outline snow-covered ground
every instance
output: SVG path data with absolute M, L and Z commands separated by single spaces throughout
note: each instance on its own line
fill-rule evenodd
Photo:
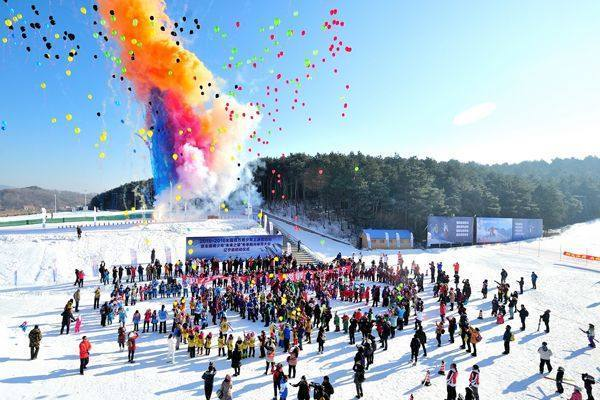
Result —
M 0 286 L 14 286 L 15 272 L 17 270 L 17 286 L 35 286 L 70 281 L 76 268 L 84 271 L 88 278 L 93 278 L 93 266 L 105 261 L 107 265 L 129 264 L 134 256 L 140 264 L 149 262 L 151 249 L 155 249 L 157 258 L 163 262 L 168 261 L 168 253 L 172 262 L 185 259 L 185 236 L 207 236 L 223 234 L 231 235 L 259 233 L 264 234 L 264 230 L 258 224 L 242 219 L 211 219 L 198 222 L 176 223 L 155 223 L 132 225 L 103 226 L 84 228 L 82 238 L 78 240 L 74 229 L 45 232 L 41 230 L 16 234 L 0 234 Z
M 538 347 L 546 340 L 554 354 L 552 361 L 553 367 L 564 366 L 566 377 L 580 383 L 580 372 L 600 375 L 600 350 L 588 349 L 586 336 L 578 330 L 591 322 L 600 327 L 600 263 L 564 259 L 559 250 L 600 255 L 600 221 L 572 226 L 560 236 L 539 241 L 427 251 L 403 251 L 405 262 L 415 261 L 423 266 L 432 261 L 442 261 L 448 272 L 455 260 L 461 263 L 461 278 L 471 279 L 474 295 L 467 308 L 472 322 L 481 329 L 483 340 L 478 346 L 478 357 L 473 357 L 448 342 L 446 333 L 441 349 L 435 347 L 433 324 L 438 318 L 438 307 L 431 297 L 431 287 L 427 284 L 425 296 L 428 356 L 415 367 L 408 364 L 411 329 L 400 332 L 390 343 L 388 352 L 377 351 L 374 364 L 365 375 L 364 399 L 407 399 L 412 392 L 417 400 L 445 398 L 445 381 L 435 373 L 441 361 L 458 363 L 458 389 L 465 388 L 470 367 L 476 363 L 481 367 L 481 399 L 511 399 L 509 400 L 562 398 L 554 395 L 554 383 L 538 375 Z M 184 348 L 177 353 L 176 365 L 166 364 L 166 338 L 155 333 L 140 335 L 135 364 L 128 364 L 126 353 L 119 352 L 116 340 L 117 324 L 101 329 L 98 315 L 91 309 L 94 287 L 88 279 L 82 295 L 83 331 L 78 335 L 58 336 L 61 310 L 74 291 L 71 281 L 74 268 L 82 267 L 91 277 L 91 262 L 99 258 L 109 263 L 127 263 L 131 260 L 130 249 L 136 249 L 138 260 L 147 261 L 151 248 L 156 248 L 158 258 L 164 259 L 166 246 L 171 249 L 173 259 L 183 258 L 186 234 L 260 231 L 257 227 L 248 230 L 245 221 L 207 221 L 196 224 L 165 224 L 87 232 L 79 242 L 72 233 L 44 235 L 13 235 L 0 237 L 0 281 L 5 288 L 0 291 L 0 384 L 5 399 L 103 398 L 182 398 L 203 396 L 202 374 L 209 360 L 215 361 L 218 371 L 215 386 L 232 370 L 224 359 L 217 360 L 215 348 L 210 357 L 202 356 L 190 361 Z M 323 355 L 316 355 L 316 344 L 306 346 L 300 357 L 297 374 L 320 382 L 323 375 L 329 375 L 336 390 L 334 399 L 351 399 L 354 395 L 351 368 L 355 349 L 342 334 L 330 332 Z M 498 279 L 502 266 L 510 273 L 508 279 L 515 287 L 517 278 L 524 276 L 527 282 L 525 294 L 519 299 L 531 312 L 526 332 L 519 332 L 517 320 L 509 322 L 515 330 L 516 339 L 508 356 L 503 356 L 501 336 L 505 328 L 490 318 L 490 304 L 481 300 L 480 290 L 483 279 L 490 280 L 490 299 L 495 292 L 492 281 Z M 233 380 L 235 399 L 268 399 L 272 397 L 271 377 L 263 375 L 265 363 L 257 358 L 243 361 L 241 375 Z M 345 256 L 358 251 L 305 232 L 293 232 L 301 236 L 302 242 L 325 257 L 333 257 L 340 250 Z M 44 335 L 38 360 L 30 362 L 27 336 L 18 327 L 24 321 L 39 325 Z M 89 368 L 84 377 L 78 374 L 78 345 L 81 335 L 87 335 L 93 346 Z M 259 332 L 263 327 L 231 315 L 235 335 L 251 330 Z M 552 310 L 551 333 L 536 332 L 538 315 L 546 309 Z M 349 303 L 335 303 L 337 313 L 351 313 L 357 305 Z M 421 387 L 420 382 L 427 368 L 432 372 L 432 387 Z M 171 302 L 158 300 L 135 307 L 141 311 Z M 528 277 L 533 270 L 539 275 L 538 290 L 532 290 Z M 11 287 L 14 269 L 19 269 L 19 280 L 28 286 Z M 58 284 L 54 284 L 47 266 L 56 267 Z M 378 258 L 379 252 L 363 253 L 366 259 Z M 279 352 L 275 360 L 285 364 L 285 356 Z M 475 319 L 479 309 L 483 310 L 485 319 Z M 290 388 L 290 399 L 296 399 L 296 388 Z M 108 299 L 108 289 L 103 289 L 102 300 Z M 564 398 L 572 391 L 568 386 Z

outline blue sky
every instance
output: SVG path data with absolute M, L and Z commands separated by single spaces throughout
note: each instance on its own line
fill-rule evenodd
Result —
M 318 69 L 313 80 L 301 88 L 308 111 L 300 113 L 282 109 L 280 118 L 285 132 L 269 134 L 269 146 L 248 144 L 265 155 L 298 152 L 360 151 L 372 154 L 393 154 L 490 163 L 600 154 L 600 72 L 600 3 L 596 1 L 488 1 L 484 2 L 326 1 L 213 1 L 167 0 L 168 14 L 201 19 L 201 33 L 186 38 L 186 43 L 213 72 L 225 80 L 227 89 L 237 82 L 248 88 L 239 98 L 249 102 L 263 95 L 251 92 L 272 80 L 269 69 L 302 72 L 303 61 L 314 48 L 324 55 L 329 37 L 318 29 L 331 8 L 338 8 L 346 25 L 341 35 L 352 51 L 337 60 L 338 75 L 332 73 L 333 64 Z M 107 59 L 93 60 L 92 54 L 101 54 L 93 34 L 91 2 L 59 1 L 34 1 L 44 18 L 51 12 L 60 28 L 75 32 L 81 53 L 70 66 L 72 77 L 64 75 L 68 63 L 43 60 L 41 46 L 26 54 L 22 40 L 12 38 L 3 23 L 0 27 L 0 38 L 8 37 L 8 44 L 0 43 L 0 120 L 6 121 L 6 130 L 0 132 L 0 184 L 15 186 L 37 185 L 49 188 L 98 191 L 150 175 L 147 151 L 133 132 L 143 126 L 143 112 L 133 98 L 109 77 L 115 70 Z M 272 26 L 274 18 L 280 18 L 282 29 L 295 28 L 295 38 L 282 40 L 286 56 L 279 60 L 270 57 L 257 71 L 249 67 L 223 72 L 222 65 L 235 46 L 243 58 L 262 53 L 268 42 L 258 28 Z M 11 0 L 0 4 L 1 21 L 20 12 L 28 22 L 36 21 L 28 5 Z M 230 35 L 225 40 L 212 31 L 215 25 Z M 341 118 L 342 103 L 348 102 L 347 118 Z M 109 139 L 101 144 L 98 137 L 105 129 Z M 309 33 L 302 41 L 297 32 L 304 27 Z M 53 28 L 41 28 L 42 35 L 54 34 Z M 91 11 L 84 17 L 79 10 L 82 5 Z M 64 120 L 67 113 L 73 114 L 73 122 Z M 77 135 L 72 131 L 77 125 L 82 131 Z M 239 30 L 233 28 L 237 20 L 242 24 Z M 100 150 L 107 155 L 103 160 L 98 157 Z M 266 122 L 261 128 L 266 132 L 270 127 Z

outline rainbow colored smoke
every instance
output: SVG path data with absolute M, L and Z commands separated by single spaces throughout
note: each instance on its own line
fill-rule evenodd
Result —
M 199 198 L 216 202 L 223 200 L 236 189 L 241 170 L 238 166 L 243 141 L 247 133 L 255 129 L 260 119 L 258 111 L 254 108 L 238 104 L 233 98 L 221 95 L 215 78 L 205 65 L 170 34 L 172 22 L 165 12 L 166 6 L 163 0 L 98 0 L 99 10 L 111 35 L 120 48 L 123 75 L 133 83 L 136 96 L 146 107 L 146 128 L 141 135 L 150 147 L 152 173 L 158 200 L 164 199 L 166 189 L 172 186 L 177 188 L 177 200 Z M 229 117 L 232 110 L 254 117 L 234 119 Z

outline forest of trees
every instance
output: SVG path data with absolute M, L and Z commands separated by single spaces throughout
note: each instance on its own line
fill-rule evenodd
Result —
M 557 159 L 549 163 L 543 161 L 487 166 L 475 163 L 463 163 L 456 161 L 440 162 L 430 159 L 391 157 L 376 157 L 359 154 L 342 154 L 333 153 L 313 155 L 293 154 L 283 158 L 264 158 L 264 164 L 255 174 L 255 181 L 267 204 L 279 204 L 283 202 L 311 218 L 328 218 L 356 232 L 363 227 L 384 228 L 404 228 L 412 230 L 418 240 L 426 236 L 427 215 L 514 217 L 519 218 L 543 218 L 545 228 L 555 228 L 600 217 L 600 158 L 590 157 L 583 160 L 571 159 Z
M 356 232 L 365 227 L 410 229 L 418 240 L 426 236 L 427 215 L 490 216 L 525 218 L 543 218 L 545 228 L 555 228 L 600 217 L 600 158 L 590 157 L 583 160 L 571 159 L 557 159 L 550 162 L 536 161 L 488 166 L 475 163 L 463 163 L 456 161 L 440 162 L 430 159 L 391 157 L 377 157 L 354 153 L 346 154 L 331 153 L 314 155 L 292 154 L 283 158 L 263 158 L 254 175 L 256 186 L 263 197 L 266 207 L 285 208 L 311 219 L 326 220 L 344 229 Z M 151 180 L 131 183 L 101 194 L 92 199 L 91 205 L 104 209 L 125 209 L 144 204 L 150 209 L 153 196 L 152 184 Z

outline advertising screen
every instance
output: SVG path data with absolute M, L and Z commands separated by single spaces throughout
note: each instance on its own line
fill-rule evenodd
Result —
M 457 244 L 469 244 L 473 243 L 473 217 L 454 217 L 428 216 L 427 235 L 427 243 L 428 247 L 432 245 Z
M 513 218 L 499 218 L 477 217 L 477 242 L 478 244 L 510 242 L 512 240 Z
M 530 239 L 539 238 L 543 236 L 543 219 L 518 219 L 514 218 L 513 221 L 513 241 L 525 240 Z
M 199 237 L 186 237 L 186 259 L 207 258 L 216 258 L 220 260 L 237 257 L 244 258 L 268 257 L 282 254 L 283 239 L 283 235 L 251 235 L 247 236 L 221 236 Z

